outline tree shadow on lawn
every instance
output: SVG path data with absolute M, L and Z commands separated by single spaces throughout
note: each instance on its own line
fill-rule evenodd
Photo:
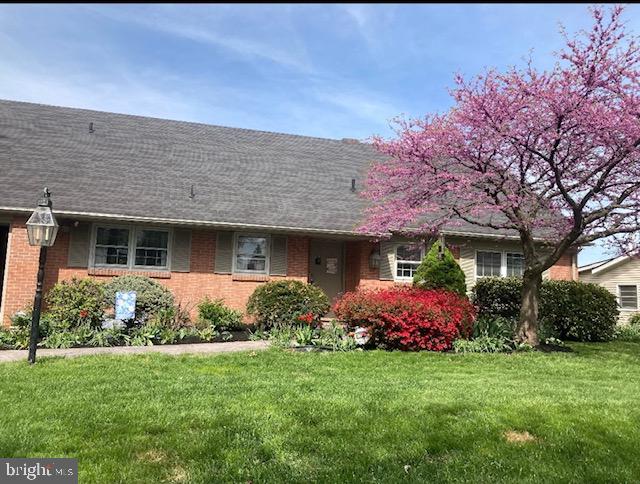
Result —
M 627 362 L 636 363 L 640 362 L 640 343 L 632 342 L 615 341 L 613 342 L 605 342 L 585 343 L 569 342 L 568 345 L 572 349 L 574 354 L 578 357 L 601 360 L 609 360 L 612 362 Z
M 558 352 L 563 353 L 570 353 L 574 351 L 571 347 L 566 346 L 562 346 L 554 344 L 540 343 L 535 349 L 544 353 L 554 353 Z

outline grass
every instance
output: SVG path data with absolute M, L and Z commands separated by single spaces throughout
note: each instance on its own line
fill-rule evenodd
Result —
M 573 345 L 574 353 L 494 355 L 366 352 L 306 354 L 272 351 L 201 357 L 146 355 L 122 357 L 97 356 L 72 359 L 43 359 L 33 368 L 24 363 L 0 364 L 0 456 L 74 457 L 79 459 L 80 482 L 403 482 L 639 482 L 640 470 L 640 343 L 619 343 Z

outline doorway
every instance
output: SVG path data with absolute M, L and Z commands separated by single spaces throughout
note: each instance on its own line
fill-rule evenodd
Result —
M 2 300 L 3 294 L 6 264 L 7 254 L 7 249 L 9 230 L 9 225 L 0 225 L 0 309 L 2 306 L 4 301 Z
M 342 242 L 323 239 L 312 239 L 310 245 L 309 277 L 309 282 L 323 290 L 331 302 L 342 293 L 344 289 L 343 264 L 344 257 L 343 252 L 344 247 Z

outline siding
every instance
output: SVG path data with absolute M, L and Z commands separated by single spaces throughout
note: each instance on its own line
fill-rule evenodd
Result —
M 584 282 L 590 282 L 598 284 L 604 287 L 618 298 L 617 285 L 636 285 L 640 286 L 640 259 L 630 259 L 622 262 L 611 268 L 600 273 L 592 274 L 590 270 L 580 273 L 580 280 Z M 631 310 L 620 310 L 619 322 L 625 324 L 629 321 L 630 316 L 638 312 Z
M 505 241 L 486 241 L 448 237 L 445 243 L 459 247 L 460 253 L 459 263 L 464 273 L 468 292 L 472 289 L 476 282 L 475 259 L 476 250 L 482 250 L 504 252 L 514 252 L 521 253 L 522 251 L 519 242 Z

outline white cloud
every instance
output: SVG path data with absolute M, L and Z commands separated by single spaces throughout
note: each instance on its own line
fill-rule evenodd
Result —
M 334 138 L 350 137 L 363 138 L 384 130 L 388 119 L 398 114 L 398 110 L 390 99 L 370 89 L 362 89 L 362 82 L 330 73 L 312 73 L 300 71 L 306 67 L 303 56 L 279 57 L 278 49 L 269 51 L 268 57 L 280 65 L 297 66 L 295 72 L 263 71 L 253 82 L 240 78 L 238 83 L 231 82 L 223 76 L 207 76 L 197 69 L 182 70 L 162 63 L 160 53 L 156 62 L 133 63 L 119 38 L 114 38 L 112 29 L 93 29 L 88 36 L 61 35 L 54 31 L 31 43 L 25 42 L 24 30 L 0 28 L 0 98 L 207 123 L 271 131 L 277 131 Z M 234 57 L 251 56 L 250 68 L 257 69 L 264 67 L 265 54 L 257 41 L 239 36 L 221 40 L 206 29 L 179 21 L 171 28 L 163 24 L 163 28 L 179 29 L 179 38 L 192 38 L 207 45 L 223 42 Z M 105 24 L 103 17 L 87 19 L 87 29 Z M 123 26 L 128 30 L 141 31 L 138 20 Z M 159 52 L 165 45 L 172 46 L 173 39 L 167 39 L 156 45 Z M 168 13 L 163 10 L 160 17 L 164 18 Z
M 116 21 L 136 24 L 143 27 L 204 44 L 229 50 L 234 53 L 247 58 L 262 58 L 282 66 L 292 68 L 302 72 L 310 73 L 314 70 L 303 45 L 299 42 L 283 41 L 285 34 L 291 35 L 291 32 L 275 32 L 270 36 L 255 36 L 251 34 L 242 36 L 236 32 L 230 33 L 225 27 L 225 19 L 227 15 L 224 9 L 213 10 L 217 15 L 211 15 L 211 9 L 204 10 L 205 6 L 197 6 L 200 10 L 196 11 L 190 10 L 187 14 L 181 9 L 176 9 L 171 6 L 164 6 L 153 11 L 142 11 L 138 14 L 129 10 L 125 13 L 120 9 L 93 7 L 91 11 Z M 229 23 L 234 19 L 229 18 Z M 259 21 L 264 22 L 264 18 Z

